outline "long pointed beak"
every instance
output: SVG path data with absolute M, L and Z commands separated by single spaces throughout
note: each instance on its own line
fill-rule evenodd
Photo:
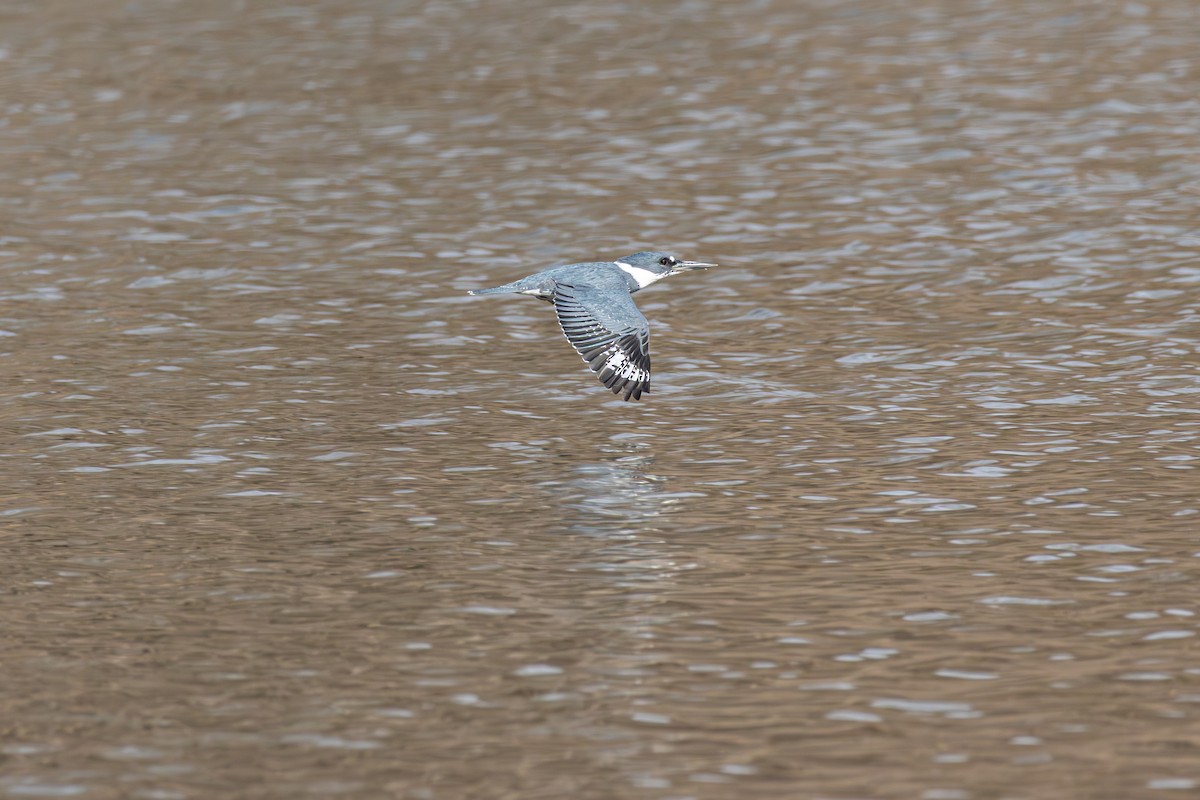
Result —
M 704 270 L 718 266 L 717 264 L 691 261 L 681 261 L 676 264 L 671 272 L 681 272 L 697 270 Z

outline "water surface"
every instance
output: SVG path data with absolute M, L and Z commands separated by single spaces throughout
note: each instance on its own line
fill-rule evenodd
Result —
M 0 791 L 14 797 L 785 798 L 1118 798 L 1193 795 L 1200 786 L 1200 664 L 1195 657 L 1198 400 L 1200 167 L 1194 7 L 1187 3 L 852 2 L 422 4 L 360 0 L 299 4 L 123 3 L 12 3 L 0 13 L 0 204 L 0 357 L 5 587 Z M 565 343 L 547 306 L 525 298 L 467 298 L 465 289 L 505 282 L 552 263 L 623 255 L 649 246 L 724 265 L 638 294 L 653 331 L 654 393 L 629 405 L 607 394 Z

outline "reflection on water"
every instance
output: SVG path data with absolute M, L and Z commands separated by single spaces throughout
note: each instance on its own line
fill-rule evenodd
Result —
M 613 574 L 618 586 L 642 589 L 642 582 L 666 580 L 695 565 L 680 563 L 664 536 L 658 519 L 678 498 L 659 489 L 665 479 L 644 472 L 654 460 L 647 456 L 623 456 L 610 463 L 583 465 L 574 468 L 579 477 L 567 482 L 565 488 L 569 493 L 566 506 L 573 514 L 567 514 L 567 531 L 605 539 L 606 545 L 589 549 L 587 562 L 578 567 Z
M 624 456 L 607 463 L 577 465 L 573 471 L 577 476 L 566 482 L 564 489 L 569 493 L 566 507 L 578 513 L 578 517 L 569 527 L 583 533 L 602 534 L 603 530 L 618 526 L 620 530 L 637 530 L 644 526 L 652 526 L 661 509 L 663 502 L 655 485 L 662 483 L 663 478 L 645 473 L 654 460 L 647 456 Z
M 1194 7 L 1186 3 L 845 3 L 488 5 L 340 0 L 308 5 L 102 3 L 13 4 L 0 12 L 0 151 L 4 165 L 0 311 L 6 581 L 1 792 L 18 797 L 751 797 L 1144 797 L 1197 791 L 1195 543 L 1200 333 Z M 638 294 L 654 332 L 655 394 L 632 407 L 592 383 L 542 304 L 474 305 L 463 291 L 553 263 L 617 255 L 648 247 L 686 252 L 725 267 Z

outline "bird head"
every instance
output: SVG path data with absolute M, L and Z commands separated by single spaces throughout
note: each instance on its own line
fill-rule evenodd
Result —
M 682 260 L 668 253 L 651 251 L 633 254 L 620 259 L 620 263 L 624 263 L 636 269 L 648 271 L 658 276 L 663 277 L 689 271 L 707 269 L 717 266 L 716 264 Z

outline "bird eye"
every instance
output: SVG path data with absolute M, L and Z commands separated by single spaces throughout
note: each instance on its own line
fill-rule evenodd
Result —
M 659 260 L 660 265 L 665 266 L 669 266 L 673 263 L 674 259 L 670 257 L 664 257 Z

